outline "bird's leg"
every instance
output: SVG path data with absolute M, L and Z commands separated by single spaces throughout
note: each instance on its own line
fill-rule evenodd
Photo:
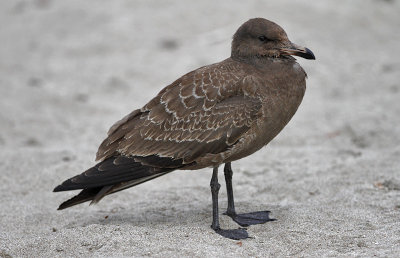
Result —
M 220 185 L 218 182 L 218 167 L 216 167 L 213 169 L 213 173 L 210 184 L 212 196 L 213 214 L 213 219 L 211 227 L 215 230 L 219 230 L 220 228 L 219 224 L 218 205 L 218 197 L 220 186 Z
M 234 215 L 236 215 L 235 207 L 234 202 L 233 192 L 232 183 L 232 178 L 233 172 L 231 168 L 231 163 L 229 162 L 227 163 L 225 163 L 224 170 L 225 180 L 226 184 L 228 201 L 228 205 L 227 210 L 225 214 L 229 216 Z
M 212 197 L 213 215 L 213 219 L 211 227 L 214 231 L 224 237 L 236 240 L 248 238 L 248 234 L 246 230 L 242 228 L 229 230 L 221 229 L 219 224 L 218 203 L 218 195 L 220 187 L 220 185 L 218 182 L 218 167 L 214 167 L 213 172 L 213 173 L 210 184 Z
M 246 227 L 251 225 L 260 224 L 270 221 L 273 221 L 274 219 L 269 218 L 269 211 L 261 211 L 241 214 L 237 214 L 235 210 L 232 182 L 233 171 L 232 171 L 230 162 L 225 163 L 224 172 L 227 190 L 228 202 L 228 206 L 227 210 L 224 214 L 230 217 L 237 223 L 241 226 Z

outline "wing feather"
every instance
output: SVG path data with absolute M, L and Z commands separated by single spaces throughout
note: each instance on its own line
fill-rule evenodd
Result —
M 250 81 L 246 76 L 239 65 L 232 62 L 223 62 L 198 69 L 185 75 L 164 89 L 153 99 L 140 110 L 136 110 L 112 126 L 109 131 L 109 135 L 100 146 L 97 155 L 97 160 L 104 160 L 113 155 L 136 156 L 145 157 L 155 155 L 161 157 L 167 157 L 183 160 L 184 164 L 192 163 L 199 157 L 206 155 L 220 153 L 232 147 L 260 116 L 261 101 L 257 94 L 257 88 L 245 84 Z M 147 161 L 151 164 L 151 159 Z

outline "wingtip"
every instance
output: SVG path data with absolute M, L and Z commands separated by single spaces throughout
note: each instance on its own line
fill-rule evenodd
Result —
M 65 190 L 63 186 L 61 185 L 59 185 L 53 189 L 53 192 L 59 192 Z
M 64 182 L 53 189 L 53 192 L 67 191 L 74 190 L 82 189 L 84 188 L 79 185 L 73 184 L 71 180 L 72 179 L 69 179 L 65 181 Z

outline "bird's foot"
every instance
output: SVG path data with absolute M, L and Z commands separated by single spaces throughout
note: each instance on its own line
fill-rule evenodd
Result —
M 215 231 L 215 232 L 224 237 L 227 238 L 235 240 L 239 240 L 249 238 L 249 236 L 245 228 L 231 229 L 224 229 L 218 228 L 213 230 Z
M 265 223 L 269 221 L 273 221 L 276 219 L 272 219 L 269 217 L 270 211 L 258 211 L 256 212 L 247 213 L 241 214 L 235 214 L 237 213 L 230 214 L 226 212 L 223 214 L 230 217 L 238 224 L 243 227 L 247 227 L 251 225 L 260 224 Z

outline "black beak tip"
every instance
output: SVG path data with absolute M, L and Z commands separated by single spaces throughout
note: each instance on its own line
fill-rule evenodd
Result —
M 310 49 L 306 48 L 305 47 L 306 52 L 305 53 L 302 57 L 306 59 L 314 60 L 316 59 L 314 54 Z

